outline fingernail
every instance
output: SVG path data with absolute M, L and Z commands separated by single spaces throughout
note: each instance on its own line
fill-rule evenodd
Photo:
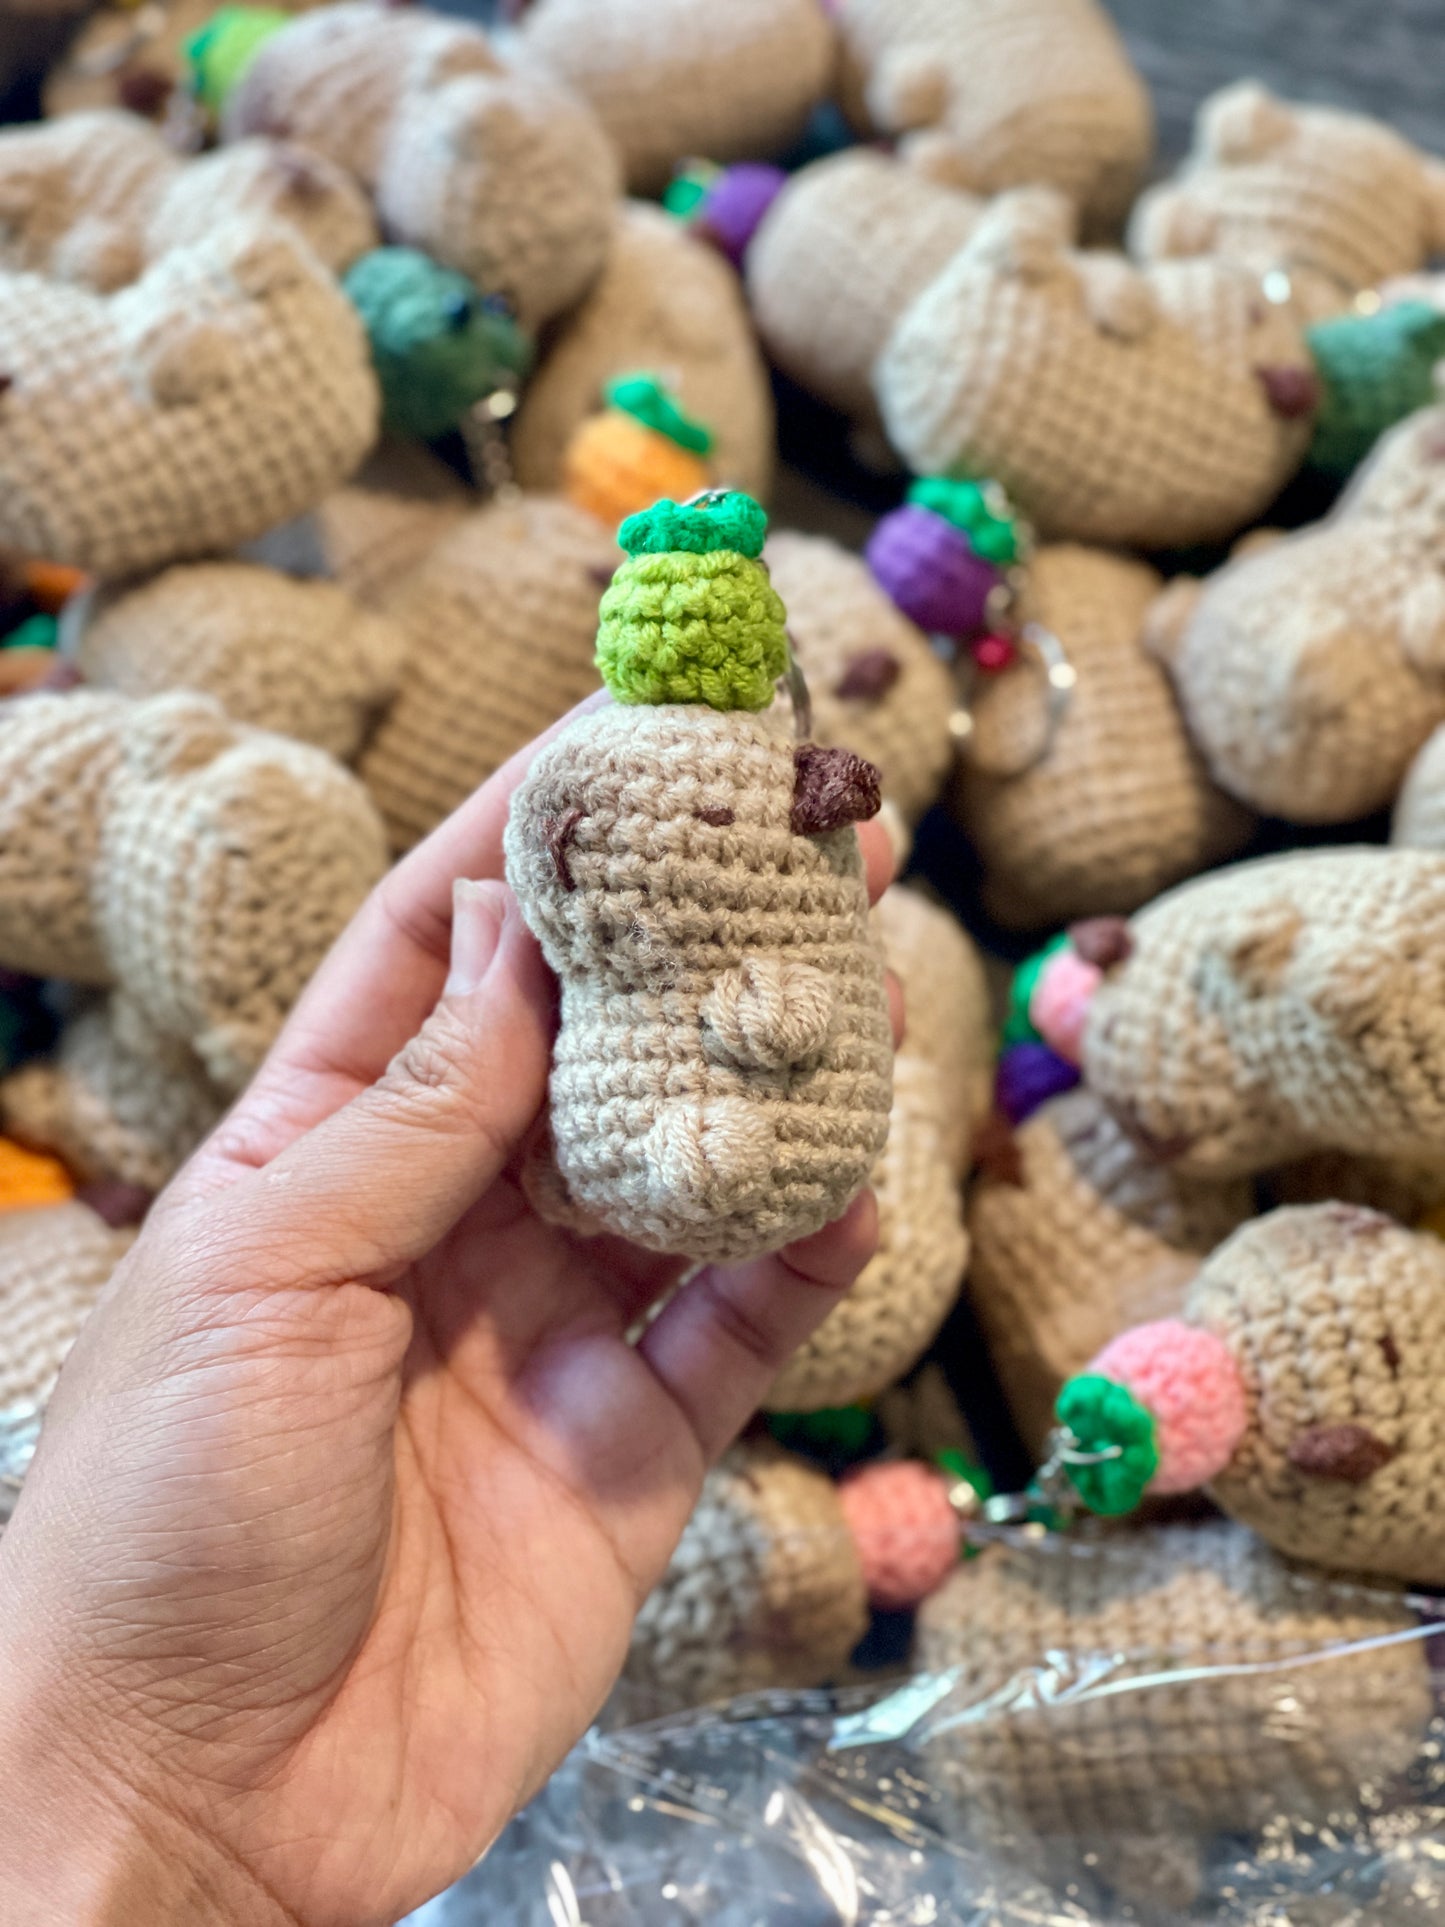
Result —
M 489 969 L 498 948 L 506 908 L 506 887 L 498 881 L 459 879 L 454 884 L 450 967 L 443 994 L 449 996 L 467 995 L 479 988 Z

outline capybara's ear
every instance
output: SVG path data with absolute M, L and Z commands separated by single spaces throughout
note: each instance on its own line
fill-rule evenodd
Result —
M 1225 162 L 1241 163 L 1257 159 L 1288 138 L 1296 123 L 1292 111 L 1258 81 L 1245 79 L 1223 89 L 1204 103 L 1199 112 L 1196 151 L 1207 158 Z
M 1122 341 L 1134 341 L 1142 338 L 1153 328 L 1159 316 L 1157 300 L 1146 276 L 1125 258 L 1102 256 L 1087 259 L 1087 268 L 1080 276 L 1086 310 L 1101 333 Z
M 1054 190 L 1038 187 L 1015 190 L 998 196 L 974 231 L 963 250 L 965 257 L 1005 274 L 1028 280 L 1042 279 L 1061 264 L 1074 238 L 1075 216 L 1071 202 Z
M 1213 251 L 1218 231 L 1218 216 L 1184 184 L 1163 184 L 1142 195 L 1128 226 L 1131 249 L 1144 260 L 1200 256 Z

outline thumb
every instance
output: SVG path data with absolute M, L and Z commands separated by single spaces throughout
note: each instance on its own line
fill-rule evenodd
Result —
M 553 983 L 510 890 L 501 882 L 460 880 L 454 889 L 450 968 L 441 998 L 426 1021 L 377 1081 L 255 1173 L 254 1179 L 210 1199 L 210 1208 L 235 1209 L 242 1234 L 293 1235 L 297 1252 L 316 1255 L 307 1282 L 330 1282 L 346 1276 L 387 1284 L 398 1270 L 429 1252 L 500 1174 L 534 1121 L 544 1099 L 553 1023 Z

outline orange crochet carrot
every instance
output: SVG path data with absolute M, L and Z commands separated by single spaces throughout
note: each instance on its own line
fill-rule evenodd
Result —
M 666 390 L 651 376 L 635 375 L 620 378 L 608 386 L 606 410 L 584 422 L 574 435 L 564 455 L 564 490 L 571 500 L 611 527 L 666 496 L 682 502 L 708 485 L 709 475 L 703 460 L 713 441 L 708 431 L 682 413 Z
M 75 1185 L 65 1165 L 57 1158 L 31 1150 L 7 1138 L 0 1138 L 0 1212 L 40 1207 L 65 1202 L 74 1196 Z

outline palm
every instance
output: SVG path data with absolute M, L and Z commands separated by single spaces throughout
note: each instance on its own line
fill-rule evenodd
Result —
M 404 1278 L 390 1300 L 357 1294 L 353 1343 L 378 1362 L 404 1344 L 399 1421 L 394 1430 L 363 1376 L 349 1422 L 326 1425 L 327 1464 L 346 1430 L 350 1458 L 374 1466 L 374 1503 L 350 1506 L 352 1545 L 332 1547 L 328 1566 L 349 1576 L 342 1588 L 314 1589 L 307 1675 L 275 1680 L 276 1695 L 289 1692 L 297 1737 L 285 1731 L 279 1787 L 290 1815 L 346 1814 L 318 1864 L 313 1847 L 296 1861 L 256 1838 L 237 1841 L 274 1890 L 306 1919 L 389 1918 L 434 1884 L 439 1850 L 455 1856 L 447 1872 L 463 1872 L 470 1842 L 490 1837 L 594 1715 L 621 1663 L 634 1611 L 666 1559 L 701 1481 L 704 1452 L 681 1414 L 622 1335 L 649 1264 L 620 1252 L 599 1266 L 525 1210 L 514 1188 L 503 1180 L 443 1244 Z M 525 1295 L 488 1290 L 487 1276 L 529 1279 Z M 267 1802 L 267 1840 L 293 1838 Z M 478 1735 L 487 1735 L 484 1766 L 477 1762 Z M 314 1386 L 297 1390 L 314 1411 Z

